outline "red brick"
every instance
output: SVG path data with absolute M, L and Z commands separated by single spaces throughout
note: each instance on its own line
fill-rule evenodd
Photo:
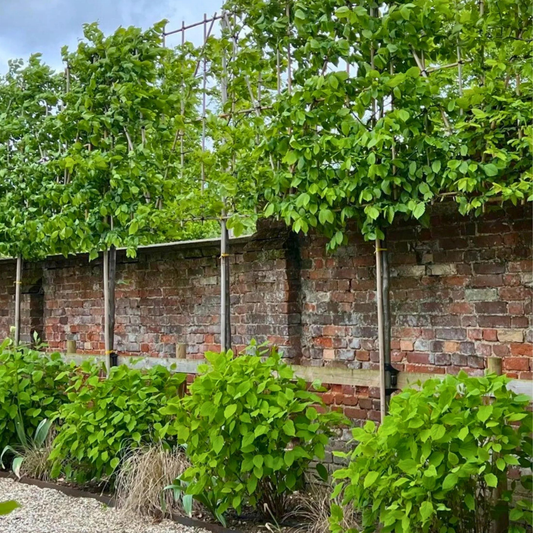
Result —
M 403 351 L 413 351 L 414 349 L 414 345 L 413 341 L 407 340 L 401 340 L 400 343 L 400 349 Z
M 510 343 L 510 349 L 512 356 L 522 356 L 533 357 L 533 344 L 527 343 Z
M 406 364 L 406 372 L 417 372 L 424 373 L 445 374 L 445 367 L 438 367 L 427 365 L 422 365 Z
M 526 357 L 508 357 L 503 359 L 503 369 L 508 370 L 529 371 L 529 359 Z
M 471 287 L 477 288 L 490 287 L 499 287 L 503 285 L 503 279 L 502 275 L 477 275 L 472 278 L 470 283 Z
M 358 361 L 369 361 L 370 359 L 370 354 L 368 351 L 364 350 L 356 350 L 355 354 Z
M 488 341 L 492 341 L 494 342 L 498 340 L 497 331 L 496 329 L 484 329 L 483 332 L 483 339 Z
M 411 353 L 407 353 L 406 356 L 408 363 L 419 364 L 429 364 L 429 354 L 426 353 L 412 352 Z
M 510 347 L 508 345 L 502 344 L 495 344 L 492 346 L 492 350 L 494 355 L 499 357 L 503 357 L 509 355 L 510 351 Z
M 344 409 L 344 413 L 348 418 L 353 419 L 366 419 L 368 414 L 368 411 L 355 407 L 347 407 L 345 408 Z
M 468 338 L 474 340 L 481 340 L 483 337 L 483 330 L 477 329 L 471 329 L 467 331 L 468 337 Z

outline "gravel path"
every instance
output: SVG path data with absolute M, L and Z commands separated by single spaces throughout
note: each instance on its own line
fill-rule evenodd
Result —
M 5 516 L 0 516 L 0 533 L 208 533 L 204 530 L 187 527 L 167 520 L 157 523 L 150 522 L 135 516 L 127 515 L 121 511 L 107 507 L 103 504 L 91 498 L 72 498 L 56 490 L 46 489 L 15 482 L 10 479 L 0 479 L 0 501 L 11 500 L 16 500 L 22 507 Z

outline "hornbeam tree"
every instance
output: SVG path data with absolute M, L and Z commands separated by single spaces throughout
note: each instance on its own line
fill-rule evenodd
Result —
M 17 258 L 15 289 L 15 345 L 20 341 L 20 313 L 23 260 L 42 258 L 49 250 L 48 234 L 43 231 L 43 227 L 56 211 L 54 199 L 57 183 L 50 167 L 50 159 L 58 148 L 52 117 L 57 108 L 60 79 L 54 71 L 42 63 L 39 54 L 34 54 L 25 64 L 22 60 L 10 61 L 7 74 L 0 79 L 0 255 Z
M 114 282 L 117 247 L 126 247 L 129 255 L 133 255 L 139 245 L 164 240 L 167 229 L 165 204 L 176 194 L 178 181 L 173 171 L 174 163 L 168 159 L 177 131 L 183 128 L 178 95 L 165 89 L 161 78 L 173 52 L 162 46 L 163 22 L 146 31 L 135 28 L 120 28 L 107 38 L 94 23 L 84 27 L 85 38 L 74 52 L 63 49 L 63 57 L 67 66 L 63 109 L 57 117 L 64 149 L 57 163 L 62 171 L 64 191 L 61 197 L 62 209 L 57 221 L 51 223 L 69 228 L 65 240 L 60 234 L 55 236 L 55 247 L 62 252 L 86 251 L 93 259 L 103 250 L 105 303 L 106 351 L 109 356 L 113 351 L 114 307 Z
M 428 205 L 447 196 L 457 200 L 461 213 L 482 212 L 487 204 L 532 200 L 531 148 L 532 144 L 532 5 L 524 0 L 448 0 L 388 1 L 300 0 L 296 2 L 233 0 L 226 6 L 239 13 L 258 47 L 271 57 L 270 65 L 281 52 L 284 76 L 289 79 L 265 125 L 265 139 L 259 149 L 281 164 L 258 168 L 263 196 L 266 201 L 266 215 L 280 216 L 298 232 L 317 226 L 331 238 L 331 248 L 344 242 L 346 223 L 354 218 L 367 239 L 383 237 L 383 231 L 397 219 L 413 218 L 425 221 Z

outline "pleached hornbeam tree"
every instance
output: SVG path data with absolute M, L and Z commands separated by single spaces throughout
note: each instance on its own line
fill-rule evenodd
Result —
M 43 226 L 57 211 L 57 184 L 49 163 L 58 147 L 53 115 L 57 111 L 60 77 L 49 67 L 42 63 L 39 54 L 34 54 L 25 62 L 21 60 L 10 61 L 8 71 L 0 80 L 0 255 L 16 258 L 14 330 L 14 342 L 17 346 L 21 338 L 21 287 L 24 261 L 44 257 L 49 250 L 49 234 L 43 231 Z

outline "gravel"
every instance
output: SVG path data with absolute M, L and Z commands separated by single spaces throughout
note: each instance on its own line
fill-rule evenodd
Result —
M 208 533 L 204 530 L 185 526 L 166 520 L 158 523 L 141 518 L 107 506 L 91 498 L 74 498 L 52 489 L 44 489 L 16 482 L 10 479 L 0 479 L 0 501 L 11 500 L 17 501 L 22 507 L 5 516 L 0 516 L 0 533 Z

